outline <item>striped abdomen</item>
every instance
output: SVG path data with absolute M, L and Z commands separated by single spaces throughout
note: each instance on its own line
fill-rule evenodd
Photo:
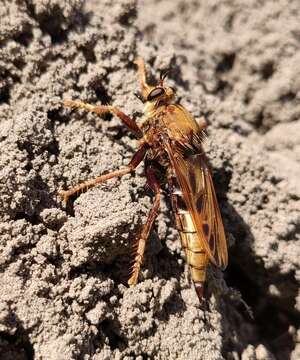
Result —
M 176 221 L 176 225 L 181 237 L 181 242 L 186 254 L 186 260 L 189 265 L 192 279 L 193 280 L 198 297 L 201 299 L 203 295 L 203 288 L 206 277 L 206 269 L 209 261 L 206 253 L 201 243 L 193 222 L 191 214 L 188 210 L 182 193 L 174 176 L 169 177 L 169 186 L 171 199 Z

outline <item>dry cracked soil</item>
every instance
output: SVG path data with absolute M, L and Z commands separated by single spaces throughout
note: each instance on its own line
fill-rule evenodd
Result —
M 300 0 L 214 0 L 210 1 L 132 0 L 1 0 L 0 17 L 0 352 L 0 360 L 143 359 L 230 359 L 231 360 L 300 359 L 299 297 L 300 167 Z M 136 70 L 132 62 L 138 55 L 145 59 L 152 80 L 164 69 L 170 68 L 168 83 L 177 88 L 178 99 L 197 118 L 205 116 L 209 125 L 206 149 L 211 165 L 228 241 L 230 261 L 225 273 L 211 266 L 208 273 L 207 303 L 205 307 L 199 304 L 190 280 L 167 195 L 151 235 L 138 286 L 129 288 L 126 284 L 133 243 L 151 207 L 151 194 L 146 188 L 142 165 L 134 175 L 111 181 L 80 194 L 65 206 L 58 195 L 58 191 L 126 164 L 134 152 L 136 142 L 115 117 L 69 110 L 61 106 L 64 98 L 78 99 L 91 103 L 116 105 L 138 120 L 142 114 L 142 104 L 133 96 L 138 87 Z

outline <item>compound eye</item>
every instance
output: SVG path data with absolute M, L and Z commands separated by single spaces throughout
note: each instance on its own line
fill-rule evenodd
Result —
M 166 91 L 162 88 L 160 87 L 156 87 L 158 88 L 153 89 L 150 93 L 147 98 L 147 101 L 151 101 L 157 97 L 158 97 L 164 94 L 165 92 Z

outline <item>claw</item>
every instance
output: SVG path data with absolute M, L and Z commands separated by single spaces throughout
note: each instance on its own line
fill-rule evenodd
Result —
M 65 204 L 67 204 L 69 196 L 67 191 L 61 190 L 60 192 L 59 190 L 59 195 L 62 199 Z
M 138 66 L 143 65 L 144 65 L 144 61 L 140 58 L 139 57 L 134 59 L 133 63 Z

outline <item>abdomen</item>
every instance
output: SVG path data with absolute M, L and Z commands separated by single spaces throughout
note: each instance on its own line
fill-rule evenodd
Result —
M 201 244 L 193 222 L 192 217 L 186 206 L 182 192 L 178 185 L 175 175 L 170 175 L 168 179 L 169 188 L 173 210 L 175 215 L 177 231 L 179 231 L 182 245 L 185 251 L 186 259 L 190 269 L 192 280 L 193 280 L 198 297 L 201 299 L 203 295 L 203 288 L 206 277 L 206 269 L 209 261 L 206 253 Z

